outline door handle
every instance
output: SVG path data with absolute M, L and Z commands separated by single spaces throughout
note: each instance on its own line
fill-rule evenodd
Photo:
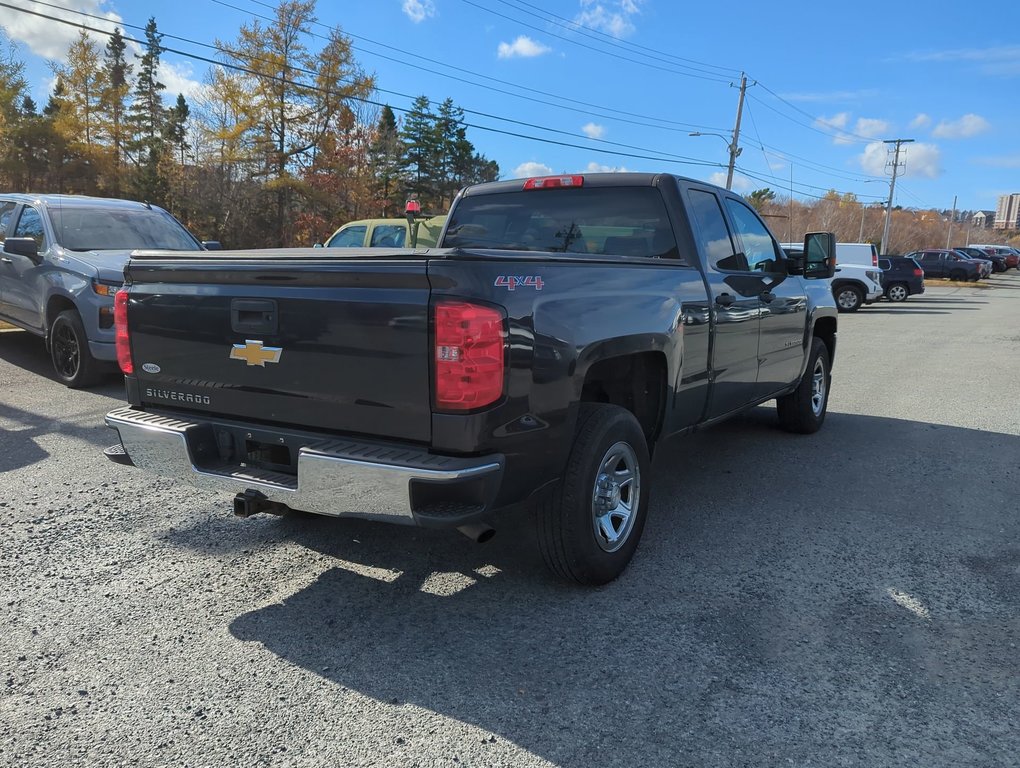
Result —
M 732 306 L 735 302 L 734 296 L 728 293 L 722 293 L 715 298 L 715 303 L 720 306 L 724 307 L 728 307 Z
M 13 262 L 10 258 L 6 257 L 0 257 L 0 262 L 7 264 L 13 264 Z

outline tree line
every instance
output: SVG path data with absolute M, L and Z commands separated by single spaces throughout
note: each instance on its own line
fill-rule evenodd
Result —
M 499 165 L 478 153 L 468 138 L 462 111 L 450 98 L 438 104 L 421 95 L 400 120 L 391 107 L 372 104 L 376 81 L 355 60 L 349 38 L 337 26 L 318 36 L 315 0 L 282 0 L 269 21 L 243 24 L 234 40 L 216 42 L 221 65 L 209 68 L 203 89 L 190 103 L 181 93 L 167 106 L 166 87 L 159 79 L 161 57 L 165 51 L 155 17 L 149 19 L 136 53 L 128 54 L 131 42 L 118 27 L 102 45 L 83 29 L 70 45 L 64 63 L 51 64 L 54 85 L 42 109 L 34 102 L 16 46 L 0 31 L 0 190 L 79 194 L 137 199 L 164 206 L 200 236 L 237 248 L 306 245 L 322 240 L 340 224 L 356 218 L 401 216 L 406 197 L 416 195 L 427 212 L 443 212 L 463 185 L 499 178 Z

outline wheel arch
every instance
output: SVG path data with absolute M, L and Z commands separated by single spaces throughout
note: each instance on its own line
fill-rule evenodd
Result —
M 51 335 L 50 331 L 54 321 L 60 313 L 69 310 L 73 310 L 80 313 L 77 305 L 70 295 L 62 293 L 53 293 L 47 298 L 44 315 L 44 334 L 46 349 L 50 349 Z
M 620 406 L 635 416 L 651 448 L 661 433 L 667 400 L 668 364 L 666 354 L 661 350 L 626 351 L 605 349 L 606 354 L 590 360 L 580 381 L 580 389 L 577 400 L 581 403 L 606 403 Z

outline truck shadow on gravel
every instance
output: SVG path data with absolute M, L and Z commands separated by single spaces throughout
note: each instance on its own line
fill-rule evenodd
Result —
M 1015 723 L 1017 635 L 1020 631 L 1016 504 L 1018 437 L 916 422 L 833 413 L 820 434 L 805 438 L 778 432 L 772 411 L 761 407 L 742 418 L 665 446 L 656 457 L 650 518 L 637 557 L 619 582 L 590 591 L 559 584 L 545 575 L 526 535 L 502 530 L 491 544 L 478 547 L 448 534 L 324 520 L 285 519 L 246 538 L 294 541 L 337 562 L 306 588 L 235 618 L 228 628 L 239 641 L 259 643 L 287 663 L 394 707 L 393 719 L 408 718 L 403 755 L 429 742 L 409 704 L 484 729 L 466 750 L 482 765 L 489 734 L 565 766 L 824 764 L 1000 765 L 1020 749 Z M 971 456 L 984 456 L 977 476 Z
M 24 331 L 0 332 L 0 359 L 12 365 L 43 377 L 55 384 L 62 386 L 55 376 L 51 359 L 41 338 Z M 114 386 L 119 387 L 118 393 L 123 394 L 123 376 L 115 365 L 110 364 L 107 368 L 100 385 L 90 390 L 103 392 Z

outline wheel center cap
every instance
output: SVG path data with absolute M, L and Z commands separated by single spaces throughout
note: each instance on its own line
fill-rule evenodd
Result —
M 621 489 L 619 484 L 609 479 L 606 475 L 599 477 L 597 499 L 599 504 L 603 510 L 609 510 L 614 509 L 620 504 L 621 498 Z

